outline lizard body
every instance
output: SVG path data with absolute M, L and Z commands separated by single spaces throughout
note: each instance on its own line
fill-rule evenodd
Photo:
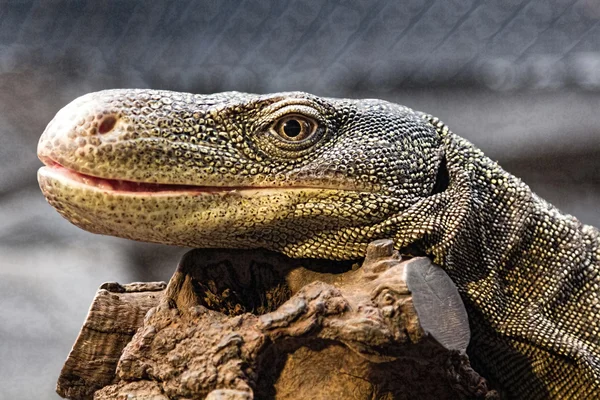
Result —
M 600 240 L 598 231 L 561 212 L 531 192 L 528 186 L 504 170 L 467 141 L 454 134 L 437 118 L 382 100 L 356 100 L 323 98 L 299 92 L 257 95 L 234 92 L 206 95 L 144 90 L 112 90 L 85 95 L 63 108 L 46 128 L 37 151 L 45 165 L 37 175 L 46 199 L 69 221 L 89 231 L 140 240 L 195 247 L 267 248 L 294 257 L 349 259 L 363 257 L 369 241 L 392 237 L 399 251 L 428 255 L 446 270 L 462 294 L 469 314 L 472 336 L 469 354 L 484 373 L 496 380 L 514 398 L 600 398 L 600 328 L 597 316 L 600 309 Z

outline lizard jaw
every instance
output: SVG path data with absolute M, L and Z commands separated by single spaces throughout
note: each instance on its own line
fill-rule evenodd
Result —
M 304 204 L 321 199 L 325 201 L 333 194 L 341 195 L 340 191 L 314 188 L 256 187 L 199 187 L 184 185 L 141 184 L 113 181 L 84 175 L 59 166 L 46 166 L 38 169 L 38 179 L 40 187 L 49 204 L 71 223 L 89 232 L 143 241 L 190 247 L 236 247 L 249 248 L 264 247 L 282 250 L 278 241 L 279 232 L 285 232 L 289 237 L 297 233 L 295 228 L 299 223 L 282 219 L 281 215 L 287 215 L 291 219 L 303 218 L 303 214 L 314 210 L 301 208 Z

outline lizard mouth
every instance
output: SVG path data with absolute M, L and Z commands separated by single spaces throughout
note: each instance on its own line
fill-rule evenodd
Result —
M 86 189 L 93 189 L 108 192 L 113 192 L 123 194 L 152 194 L 195 193 L 199 194 L 204 193 L 208 193 L 229 192 L 237 190 L 252 189 L 258 189 L 248 187 L 202 186 L 179 184 L 168 184 L 141 182 L 113 179 L 102 178 L 81 173 L 65 167 L 53 161 L 44 160 L 45 166 L 40 168 L 38 175 L 65 182 L 68 182 L 69 185 L 86 187 Z

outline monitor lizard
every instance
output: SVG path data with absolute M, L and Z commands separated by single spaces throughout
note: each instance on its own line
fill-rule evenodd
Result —
M 343 260 L 363 257 L 368 243 L 379 238 L 393 238 L 396 248 L 405 253 L 427 255 L 444 268 L 458 287 L 468 310 L 472 335 L 469 355 L 482 372 L 499 383 L 510 397 L 528 399 L 563 398 L 600 398 L 600 328 L 599 323 L 600 243 L 598 230 L 562 213 L 535 194 L 522 181 L 508 173 L 468 141 L 454 134 L 439 119 L 403 106 L 376 99 L 359 100 L 324 98 L 300 92 L 259 95 L 235 92 L 201 95 L 166 91 L 125 89 L 103 91 L 82 96 L 63 108 L 49 124 L 39 141 L 38 156 L 47 165 L 38 171 L 39 185 L 50 204 L 75 225 L 92 232 L 139 240 L 194 247 L 267 248 L 290 256 Z

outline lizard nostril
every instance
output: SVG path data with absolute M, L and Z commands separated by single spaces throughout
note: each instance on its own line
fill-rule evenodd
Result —
M 110 132 L 114 127 L 116 123 L 116 118 L 113 116 L 108 116 L 101 122 L 98 129 L 98 133 L 103 134 Z

